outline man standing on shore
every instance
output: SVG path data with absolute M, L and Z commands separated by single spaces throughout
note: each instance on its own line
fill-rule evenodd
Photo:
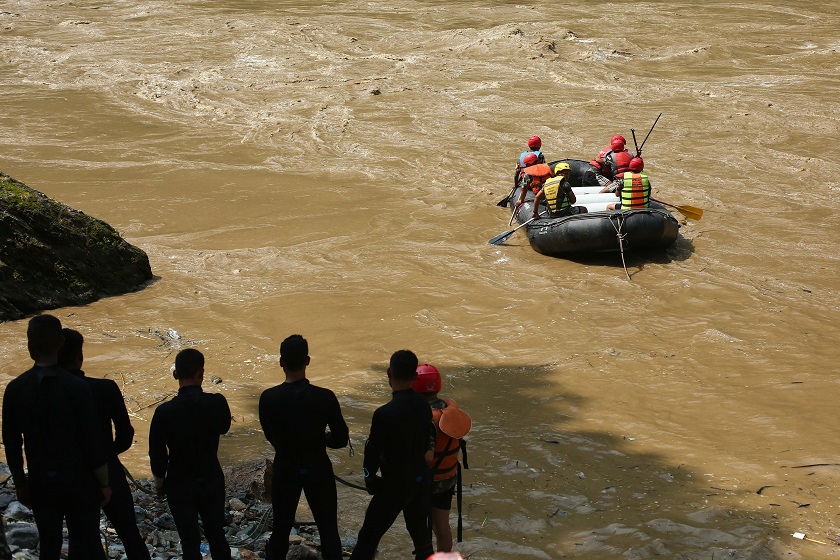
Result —
M 30 319 L 27 331 L 28 349 L 35 366 L 10 382 L 4 393 L 2 415 L 2 434 L 8 465 L 14 480 L 18 501 L 32 508 L 39 534 L 41 560 L 59 560 L 62 546 L 62 524 L 66 520 L 69 544 L 68 558 L 84 560 L 106 560 L 99 535 L 100 503 L 107 504 L 111 496 L 106 459 L 98 436 L 94 417 L 95 411 L 91 391 L 84 381 L 75 377 L 57 365 L 58 352 L 63 343 L 62 328 L 59 319 L 50 315 L 40 315 Z M 24 470 L 24 447 L 28 466 L 28 477 Z
M 149 432 L 149 455 L 156 488 L 160 494 L 164 492 L 180 538 L 184 560 L 201 560 L 201 535 L 198 520 L 200 515 L 213 560 L 231 560 L 231 550 L 225 535 L 225 486 L 224 475 L 218 459 L 219 436 L 228 432 L 231 424 L 231 413 L 224 395 L 204 392 L 201 387 L 204 376 L 204 357 L 200 351 L 189 347 L 176 355 L 174 377 L 179 381 L 179 391 L 174 399 L 159 406 L 154 413 Z
M 343 418 L 338 400 L 331 390 L 312 385 L 306 377 L 306 369 L 310 362 L 308 343 L 301 335 L 291 335 L 280 344 L 280 363 L 285 375 L 285 382 L 262 392 L 259 403 L 259 419 L 266 438 L 275 449 L 272 479 L 273 531 L 266 549 L 268 560 L 285 560 L 289 546 L 288 539 L 295 520 L 295 513 L 303 490 L 320 534 L 323 560 L 341 560 L 342 553 L 337 521 L 337 495 L 332 464 L 326 452 L 327 447 L 335 449 L 346 447 L 349 440 L 349 430 Z
M 137 526 L 133 497 L 118 455 L 129 449 L 133 442 L 134 429 L 131 425 L 123 396 L 117 384 L 111 380 L 86 377 L 82 367 L 84 360 L 83 348 L 84 338 L 77 330 L 66 328 L 62 330 L 64 342 L 58 353 L 58 364 L 67 371 L 85 381 L 90 388 L 93 396 L 98 430 L 96 434 L 99 438 L 107 457 L 109 479 L 112 491 L 111 501 L 102 508 L 123 544 L 128 560 L 150 560 L 150 554 Z
M 415 560 L 426 560 L 433 552 L 430 523 L 430 480 L 427 464 L 431 460 L 436 432 L 432 420 L 432 413 L 428 403 L 411 388 L 419 361 L 415 354 L 408 350 L 399 350 L 391 356 L 387 374 L 392 393 L 392 400 L 374 411 L 369 437 L 365 447 L 363 475 L 368 492 L 373 495 L 365 516 L 351 560 L 372 560 L 382 536 L 392 525 L 399 513 L 403 513 L 407 529 L 413 541 Z

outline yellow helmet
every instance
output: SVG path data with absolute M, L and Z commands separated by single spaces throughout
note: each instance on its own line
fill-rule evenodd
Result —
M 571 170 L 570 164 L 566 162 L 562 162 L 558 164 L 557 164 L 554 170 L 555 174 L 558 173 L 563 170 Z

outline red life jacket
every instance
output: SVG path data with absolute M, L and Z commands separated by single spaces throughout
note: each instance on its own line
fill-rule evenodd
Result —
M 613 163 L 613 172 L 615 177 L 621 177 L 625 172 L 629 171 L 629 165 L 632 155 L 628 150 L 624 150 L 619 152 L 613 152 L 610 154 L 610 158 Z

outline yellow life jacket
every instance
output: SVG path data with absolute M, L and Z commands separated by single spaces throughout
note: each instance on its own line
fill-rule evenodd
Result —
M 620 192 L 621 209 L 626 209 L 645 208 L 649 207 L 651 188 L 647 173 L 643 171 L 639 173 L 627 172 L 623 173 L 623 185 Z
M 543 189 L 546 199 L 547 204 L 550 210 L 551 216 L 555 216 L 567 209 L 572 205 L 569 197 L 563 187 L 571 187 L 567 180 L 560 176 L 556 176 L 547 180 L 544 184 Z

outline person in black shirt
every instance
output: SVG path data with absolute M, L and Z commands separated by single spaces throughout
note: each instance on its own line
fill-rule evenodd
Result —
M 305 494 L 321 537 L 321 552 L 324 560 L 341 560 L 342 552 L 337 521 L 337 495 L 332 465 L 325 448 L 344 448 L 349 442 L 349 430 L 343 418 L 338 400 L 332 391 L 311 384 L 306 377 L 306 369 L 310 362 L 307 341 L 300 335 L 292 335 L 282 342 L 280 348 L 280 364 L 285 374 L 285 382 L 262 392 L 259 403 L 259 419 L 266 438 L 275 449 L 272 480 L 273 530 L 266 550 L 268 560 L 285 560 L 289 546 L 289 537 L 302 489 Z
M 200 515 L 213 560 L 231 560 L 231 550 L 224 532 L 225 483 L 222 469 L 218 459 L 218 450 L 220 435 L 227 433 L 231 424 L 231 413 L 224 395 L 203 392 L 201 386 L 204 376 L 204 356 L 198 350 L 190 348 L 180 351 L 176 357 L 174 376 L 179 382 L 179 393 L 174 399 L 159 406 L 154 413 L 149 432 L 149 456 L 156 487 L 159 493 L 165 492 L 171 513 L 180 537 L 184 560 L 202 560 L 200 549 L 201 538 L 198 520 Z
M 433 455 L 433 443 L 436 436 L 431 410 L 426 400 L 412 390 L 412 381 L 416 378 L 417 358 L 413 352 L 401 349 L 392 355 L 387 373 L 393 400 L 374 411 L 369 437 L 365 447 L 363 475 L 368 492 L 373 495 L 365 516 L 351 560 L 370 560 L 374 558 L 379 541 L 402 510 L 408 532 L 413 540 L 415 560 L 426 560 L 433 552 L 430 519 L 431 504 L 430 478 L 427 466 Z
M 117 384 L 111 380 L 86 377 L 81 368 L 84 360 L 83 351 L 84 337 L 76 330 L 66 328 L 61 331 L 65 341 L 58 353 L 58 365 L 72 374 L 85 380 L 93 395 L 99 436 L 107 457 L 109 479 L 112 495 L 108 504 L 102 508 L 112 524 L 124 546 L 128 560 L 150 560 L 150 554 L 137 526 L 132 494 L 125 475 L 124 468 L 118 457 L 119 454 L 129 449 L 133 442 L 134 429 L 131 425 L 123 397 Z
M 99 535 L 100 503 L 107 504 L 111 494 L 105 453 L 97 436 L 92 395 L 86 383 L 57 366 L 58 351 L 63 342 L 60 320 L 50 315 L 39 315 L 29 321 L 27 333 L 29 354 L 35 362 L 34 367 L 9 382 L 3 397 L 2 435 L 6 450 L 7 462 L 13 477 L 18 499 L 21 503 L 32 508 L 39 534 L 41 560 L 59 560 L 62 544 L 62 523 L 66 520 L 69 544 L 68 558 L 82 560 L 106 560 Z M 24 449 L 28 466 L 28 477 L 24 470 Z

